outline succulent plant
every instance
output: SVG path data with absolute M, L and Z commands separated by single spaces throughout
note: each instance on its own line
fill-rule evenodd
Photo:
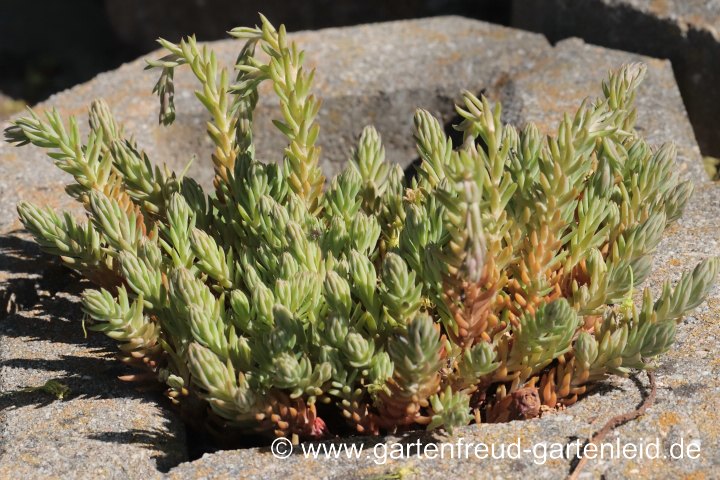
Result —
M 562 118 L 556 136 L 543 136 L 532 123 L 521 130 L 501 122 L 501 107 L 465 91 L 460 107 L 462 143 L 455 147 L 439 121 L 424 109 L 415 114 L 415 138 L 421 163 L 408 181 L 399 165 L 387 162 L 379 133 L 366 126 L 344 170 L 327 184 L 319 166 L 317 113 L 321 102 L 311 91 L 314 73 L 303 66 L 304 54 L 264 18 L 260 28 L 236 28 L 229 33 L 245 42 L 236 64 L 234 80 L 213 53 L 190 37 L 177 44 L 160 40 L 168 55 L 147 64 L 161 73 L 155 89 L 161 100 L 160 122 L 167 124 L 175 119 L 173 71 L 187 65 L 201 85 L 195 94 L 211 116 L 206 131 L 213 142 L 214 192 L 208 194 L 191 178 L 154 166 L 132 137 L 127 137 L 101 99 L 90 105 L 90 135 L 83 141 L 74 118 L 66 128 L 57 112 L 19 118 L 5 132 L 10 143 L 40 145 L 74 181 L 66 190 L 85 207 L 88 222 L 24 202 L 17 207 L 22 221 L 41 246 L 99 286 L 84 293 L 82 303 L 93 328 L 117 340 L 124 361 L 141 369 L 134 379 L 162 383 L 172 403 L 222 436 L 252 433 L 308 438 L 351 432 L 374 434 L 423 426 L 448 429 L 473 422 L 495 422 L 539 416 L 542 411 L 568 406 L 604 378 L 652 367 L 653 360 L 671 347 L 682 315 L 702 302 L 718 272 L 718 259 L 707 259 L 653 298 L 646 288 L 637 307 L 632 301 L 635 290 L 650 274 L 652 255 L 667 225 L 678 219 L 692 191 L 691 182 L 678 178 L 673 145 L 651 148 L 633 128 L 635 92 L 646 71 L 641 64 L 626 65 L 609 75 L 597 100 L 583 102 L 575 115 Z M 288 141 L 281 158 L 256 159 L 251 131 L 260 82 L 270 82 L 279 100 L 281 116 L 274 123 Z

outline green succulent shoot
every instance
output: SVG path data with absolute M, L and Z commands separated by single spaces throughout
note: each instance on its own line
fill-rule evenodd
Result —
M 706 259 L 673 286 L 668 282 L 654 299 L 647 289 L 636 307 L 631 295 L 649 275 L 652 257 L 666 227 L 680 217 L 693 186 L 677 175 L 674 146 L 650 147 L 633 128 L 635 92 L 646 71 L 642 64 L 625 65 L 608 75 L 599 98 L 585 102 L 560 122 L 556 135 L 543 136 L 532 123 L 521 130 L 501 122 L 501 106 L 467 92 L 458 108 L 462 144 L 454 145 L 438 120 L 425 110 L 416 111 L 414 136 L 421 164 L 407 179 L 400 166 L 388 162 L 379 131 L 365 127 L 342 172 L 326 184 L 320 165 L 318 113 L 321 101 L 313 92 L 314 71 L 304 66 L 305 53 L 262 16 L 260 27 L 234 29 L 229 33 L 245 43 L 232 70 L 218 64 L 215 54 L 190 36 L 176 44 L 160 39 L 166 55 L 147 64 L 159 72 L 160 122 L 170 124 L 174 118 L 174 71 L 187 67 L 198 81 L 197 98 L 208 111 L 207 132 L 212 142 L 213 192 L 207 192 L 192 179 L 155 165 L 115 120 L 102 99 L 91 104 L 89 136 L 82 138 L 75 118 L 65 125 L 56 111 L 19 118 L 5 131 L 9 143 L 39 145 L 72 180 L 66 191 L 86 208 L 87 221 L 24 202 L 17 207 L 22 222 L 41 247 L 98 285 L 84 293 L 82 303 L 93 329 L 117 340 L 124 360 L 142 371 L 132 378 L 162 382 L 172 403 L 226 438 L 253 432 L 307 439 L 345 433 L 376 434 L 421 426 L 450 430 L 474 422 L 536 417 L 540 409 L 517 402 L 532 397 L 549 409 L 570 405 L 605 377 L 645 368 L 671 347 L 682 315 L 700 305 L 717 276 L 719 260 Z M 252 131 L 259 84 L 269 81 L 280 106 L 275 125 L 288 144 L 269 164 L 256 159 Z

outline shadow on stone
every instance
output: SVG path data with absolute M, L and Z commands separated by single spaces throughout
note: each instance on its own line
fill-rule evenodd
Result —
M 83 329 L 79 294 L 92 285 L 64 266 L 55 258 L 41 252 L 38 246 L 23 232 L 16 231 L 0 236 L 0 337 L 4 345 L 0 345 L 0 386 L 6 391 L 0 392 L 0 416 L 29 407 L 40 409 L 58 403 L 61 410 L 78 400 L 97 400 L 120 399 L 169 407 L 161 392 L 161 385 L 154 383 L 149 386 L 120 381 L 117 377 L 137 372 L 115 359 L 117 344 L 101 333 L 88 331 L 86 336 Z M 86 439 L 126 445 L 136 445 L 157 452 L 153 457 L 160 471 L 164 472 L 186 459 L 164 446 L 170 442 L 167 430 L 149 426 L 148 429 L 133 428 L 121 431 L 100 433 L 84 432 Z M 161 421 L 167 424 L 171 415 L 168 408 L 168 418 Z
M 63 355 L 60 359 L 50 360 L 40 360 L 16 358 L 0 360 L 0 368 L 27 369 L 53 373 L 52 380 L 60 383 L 68 389 L 61 400 L 66 401 L 77 398 L 94 399 L 115 398 L 121 397 L 148 400 L 148 393 L 140 391 L 131 384 L 116 380 L 117 376 L 131 372 L 128 368 L 111 358 L 97 358 Z M 34 405 L 39 408 L 59 399 L 50 392 L 43 391 L 43 387 L 38 385 L 29 385 L 20 389 L 3 393 L 0 397 L 0 412 L 10 408 L 19 408 L 30 405 Z M 118 386 L 109 391 L 104 384 L 96 381 L 99 376 L 112 379 Z M 79 371 L 84 373 L 70 373 Z M 157 400 L 161 400 L 159 394 Z M 92 376 L 87 374 L 92 372 Z
M 616 385 L 611 384 L 606 381 L 601 381 L 593 385 L 595 386 L 585 394 L 579 397 L 579 401 L 596 396 L 602 396 L 606 395 L 611 392 L 615 391 L 622 390 L 622 388 Z
M 156 451 L 159 444 L 167 443 L 167 432 L 158 430 L 132 429 L 121 432 L 106 432 L 89 435 L 88 438 L 99 441 L 115 444 L 132 444 L 149 450 Z M 172 468 L 178 465 L 178 459 L 167 455 L 154 455 L 158 471 L 162 473 L 166 473 Z
M 463 117 L 457 113 L 453 113 L 449 119 L 443 123 L 443 131 L 451 141 L 454 148 L 455 148 L 463 144 L 463 133 L 454 128 L 463 121 Z M 418 171 L 422 163 L 422 159 L 419 157 L 415 157 L 404 169 L 405 184 L 410 185 L 413 179 L 418 176 Z M 446 100 L 448 105 L 461 103 L 459 99 L 455 99 L 447 98 Z M 475 94 L 479 98 L 483 95 L 487 95 L 487 89 L 484 88 Z

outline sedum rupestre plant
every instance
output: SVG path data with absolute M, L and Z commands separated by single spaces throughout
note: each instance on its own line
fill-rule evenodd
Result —
M 462 144 L 455 148 L 438 120 L 422 109 L 415 114 L 415 138 L 421 163 L 409 182 L 399 165 L 386 162 L 380 135 L 371 127 L 365 128 L 345 170 L 326 185 L 319 164 L 317 115 L 321 101 L 311 93 L 314 72 L 303 67 L 304 55 L 263 17 L 261 28 L 236 28 L 230 34 L 245 41 L 232 77 L 192 36 L 176 44 L 160 40 L 168 54 L 147 64 L 161 72 L 155 90 L 161 101 L 160 122 L 173 122 L 174 70 L 188 67 L 201 85 L 196 94 L 211 116 L 206 129 L 213 142 L 214 192 L 206 193 L 194 180 L 154 166 L 132 138 L 126 136 L 101 99 L 90 106 L 89 136 L 84 141 L 73 118 L 68 129 L 54 110 L 42 118 L 31 111 L 5 131 L 10 143 L 40 145 L 74 181 L 66 190 L 86 208 L 88 222 L 23 202 L 17 207 L 22 221 L 44 250 L 56 255 L 99 287 L 84 293 L 82 304 L 95 329 L 118 341 L 123 361 L 142 370 L 130 379 L 158 381 L 181 410 L 222 436 L 254 432 L 308 438 L 351 431 L 370 435 L 419 426 L 448 429 L 465 424 L 537 417 L 544 410 L 570 405 L 601 379 L 652 367 L 652 360 L 670 348 L 681 316 L 701 303 L 716 275 L 719 260 L 710 258 L 682 276 L 674 288 L 667 282 L 656 299 L 646 288 L 637 307 L 632 294 L 650 273 L 653 253 L 666 227 L 678 218 L 692 190 L 691 182 L 677 178 L 673 145 L 652 149 L 633 129 L 635 92 L 646 70 L 642 65 L 626 65 L 608 76 L 599 99 L 584 102 L 574 116 L 564 116 L 556 136 L 544 137 L 532 123 L 521 130 L 501 122 L 501 107 L 465 91 L 460 107 Z M 274 123 L 289 141 L 281 159 L 257 159 L 253 147 L 253 114 L 260 82 L 270 82 L 279 100 L 281 116 Z

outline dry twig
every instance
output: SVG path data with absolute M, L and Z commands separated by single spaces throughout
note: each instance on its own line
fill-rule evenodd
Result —
M 611 418 L 585 445 L 596 444 L 602 441 L 612 430 L 621 425 L 637 418 L 644 414 L 654 403 L 656 395 L 656 383 L 654 373 L 648 369 L 647 374 L 650 384 L 651 389 L 649 394 L 638 408 L 632 411 L 621 414 Z M 582 456 L 579 461 L 568 477 L 568 480 L 577 480 L 582 470 L 587 462 L 588 457 Z

